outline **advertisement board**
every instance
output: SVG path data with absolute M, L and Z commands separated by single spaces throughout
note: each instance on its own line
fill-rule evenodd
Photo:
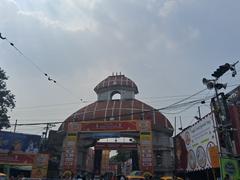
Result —
M 63 168 L 64 172 L 68 171 L 72 171 L 70 172 L 75 173 L 76 169 L 76 165 L 77 151 L 77 134 L 75 133 L 68 133 L 64 141 L 63 150 Z
M 34 161 L 35 156 L 36 154 L 17 153 L 9 153 L 11 154 L 7 153 L 0 153 L 0 164 L 18 165 L 32 165 Z
M 12 152 L 20 152 L 33 153 L 37 153 L 39 150 L 39 145 L 41 136 L 37 135 L 33 135 L 20 133 L 15 133 L 3 131 L 0 131 L 0 152 L 7 152 L 11 151 Z
M 179 171 L 184 170 L 190 171 L 201 170 L 214 167 L 219 167 L 218 146 L 217 141 L 217 136 L 214 129 L 215 125 L 214 120 L 212 114 L 210 114 L 205 117 L 179 134 L 176 138 L 176 150 L 177 168 Z
M 47 176 L 48 165 L 49 155 L 47 154 L 36 154 L 33 165 L 32 169 L 31 178 L 46 178 Z
M 153 172 L 153 156 L 152 139 L 151 122 L 147 120 L 143 120 L 139 122 L 140 138 L 140 158 L 141 170 L 143 173 L 144 174 L 152 174 Z

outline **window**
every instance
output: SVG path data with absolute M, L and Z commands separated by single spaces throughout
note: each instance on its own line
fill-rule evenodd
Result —
M 111 100 L 120 100 L 121 99 L 121 95 L 120 92 L 116 91 L 113 91 L 111 94 Z

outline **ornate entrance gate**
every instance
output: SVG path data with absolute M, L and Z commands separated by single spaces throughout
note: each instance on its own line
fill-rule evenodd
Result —
M 80 171 L 85 169 L 86 159 L 86 153 L 88 148 L 95 145 L 98 139 L 110 137 L 127 137 L 134 138 L 136 142 L 139 165 L 139 169 L 144 173 L 159 174 L 163 175 L 172 173 L 173 168 L 173 158 L 171 155 L 172 150 L 171 139 L 173 129 L 169 121 L 158 111 L 157 111 L 152 107 L 136 99 L 134 95 L 138 93 L 138 89 L 134 82 L 123 75 L 114 75 L 107 78 L 97 85 L 94 89 L 98 96 L 98 100 L 95 102 L 79 110 L 66 119 L 63 127 L 67 134 L 64 140 L 63 150 L 61 162 L 61 168 L 62 172 L 71 170 L 74 174 L 78 174 Z M 115 93 L 120 94 L 120 99 L 112 99 Z M 97 149 L 94 154 L 99 153 Z

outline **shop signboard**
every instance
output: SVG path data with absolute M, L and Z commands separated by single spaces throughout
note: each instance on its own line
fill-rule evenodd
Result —
M 238 160 L 236 159 L 224 157 L 221 157 L 221 167 L 222 179 L 228 179 L 226 178 L 236 180 L 240 179 L 240 168 Z
M 68 122 L 68 131 L 73 132 L 127 132 L 138 131 L 138 125 L 137 121 L 133 120 L 128 120 L 130 121 L 96 121 L 88 122 L 90 121 L 82 122 Z
M 121 137 L 121 134 L 117 132 L 111 133 L 99 132 L 95 132 L 97 133 L 91 134 L 91 137 L 95 139 L 108 138 L 114 138 Z
M 117 150 L 121 149 L 128 150 L 136 150 L 137 148 L 137 144 L 135 143 L 121 143 L 105 142 L 99 142 L 93 147 L 96 149 L 104 149 Z
M 216 168 L 219 167 L 218 148 L 217 139 L 217 135 L 214 129 L 215 125 L 214 120 L 212 114 L 210 114 L 205 117 L 179 134 L 176 138 L 176 148 L 177 168 L 179 171 L 184 170 L 190 171 L 201 170 L 214 167 Z
M 5 152 L 18 152 L 33 153 L 37 153 L 39 150 L 39 145 L 41 136 L 37 135 L 33 135 L 20 133 L 15 133 L 4 131 L 0 131 L 0 152 L 4 153 Z

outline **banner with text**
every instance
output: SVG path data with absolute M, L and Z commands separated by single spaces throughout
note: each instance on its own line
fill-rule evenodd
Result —
M 180 170 L 185 170 L 190 171 L 201 170 L 214 167 L 215 168 L 219 167 L 219 159 L 218 150 L 217 135 L 214 129 L 215 125 L 214 120 L 211 113 L 204 118 L 191 126 L 179 134 L 176 138 L 176 147 L 177 169 Z
M 68 133 L 64 141 L 63 150 L 63 168 L 64 172 L 68 171 L 72 171 L 70 172 L 75 173 L 76 169 L 77 150 L 77 133 Z
M 153 156 L 152 139 L 151 122 L 147 120 L 141 120 L 143 121 L 139 121 L 140 139 L 140 160 L 141 170 L 143 173 L 144 174 L 152 174 L 153 172 Z
M 68 122 L 68 131 L 73 132 L 116 132 L 125 132 L 134 131 L 138 131 L 138 125 L 137 121 L 131 120 L 127 121 L 96 121 L 88 122 L 90 121 L 84 122 Z
M 32 169 L 31 178 L 45 178 L 47 177 L 47 173 L 48 165 L 49 155 L 47 154 L 38 154 L 35 156 L 34 163 Z

